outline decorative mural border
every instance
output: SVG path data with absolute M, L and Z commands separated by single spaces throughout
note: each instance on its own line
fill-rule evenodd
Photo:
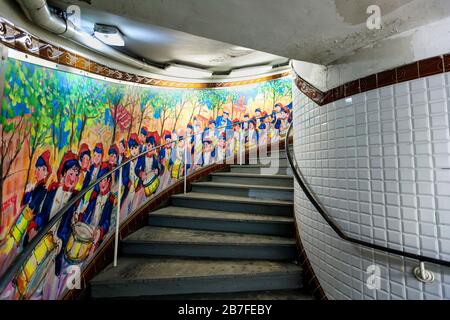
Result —
M 295 77 L 294 81 L 298 89 L 317 104 L 321 106 L 356 94 L 365 92 L 394 84 L 417 79 L 441 73 L 450 72 L 450 54 L 446 54 L 429 58 L 381 72 L 348 82 L 325 92 L 318 89 L 309 83 L 294 71 Z
M 198 89 L 228 87 L 247 85 L 277 79 L 291 75 L 290 71 L 257 78 L 237 81 L 215 82 L 186 82 L 166 80 L 143 76 L 114 69 L 83 56 L 43 40 L 33 35 L 21 28 L 0 17 L 0 43 L 8 47 L 19 51 L 28 54 L 62 65 L 74 68 L 112 79 L 136 83 L 144 85 L 157 86 L 161 87 Z

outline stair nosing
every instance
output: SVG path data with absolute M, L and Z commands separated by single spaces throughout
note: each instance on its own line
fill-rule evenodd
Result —
M 293 206 L 293 202 L 284 200 L 268 200 L 245 197 L 232 196 L 235 198 L 240 198 L 238 199 L 218 199 L 221 201 L 227 202 L 255 204 L 264 205 L 275 205 L 279 206 L 288 207 Z M 214 194 L 203 193 L 195 192 L 190 192 L 186 194 L 176 194 L 171 196 L 172 198 L 181 199 L 191 199 L 211 201 L 212 200 L 218 200 L 216 199 L 203 198 L 194 196 L 188 196 L 193 193 L 195 194 L 210 195 L 216 195 Z M 279 203 L 272 203 L 277 202 Z
M 250 243 L 236 242 L 200 242 L 186 241 L 182 241 L 166 240 L 168 241 L 160 240 L 136 240 L 124 239 L 120 242 L 128 244 L 160 244 L 179 245 L 202 246 L 215 246 L 219 247 L 232 246 L 237 246 L 241 247 L 248 246 L 253 246 L 251 247 L 259 246 L 270 247 L 268 246 L 281 247 L 288 247 L 295 246 L 295 241 L 293 238 L 292 243 L 269 243 L 271 242 L 256 243 L 248 242 Z
M 189 215 L 188 214 L 183 216 L 179 215 L 175 215 L 168 213 L 157 213 L 157 210 L 152 212 L 148 213 L 149 217 L 161 217 L 168 218 L 166 217 L 176 218 L 186 218 L 198 220 L 222 221 L 237 222 L 263 223 L 271 223 L 290 224 L 294 224 L 294 219 L 289 217 L 275 216 L 271 216 L 274 220 L 260 219 L 262 220 L 256 219 L 233 219 L 230 217 L 201 217 Z M 286 218 L 290 220 L 288 221 L 276 220 L 276 218 Z M 257 215 L 262 218 L 267 217 L 267 215 Z M 230 213 L 224 211 L 224 215 L 230 215 Z M 254 215 L 258 214 L 248 214 L 249 216 Z
M 293 271 L 284 271 L 272 272 L 252 273 L 224 275 L 201 276 L 178 277 L 162 278 L 157 279 L 151 278 L 137 278 L 125 279 L 119 278 L 104 280 L 95 280 L 95 278 L 91 279 L 90 282 L 98 285 L 107 284 L 113 284 L 118 285 L 122 284 L 139 283 L 143 283 L 163 281 L 181 281 L 185 280 L 206 279 L 204 280 L 211 279 L 242 278 L 249 278 L 263 276 L 279 276 L 296 274 L 303 275 L 303 268 L 299 267 L 299 270 Z
M 214 176 L 232 176 L 251 177 L 260 178 L 279 179 L 293 179 L 293 177 L 289 175 L 273 175 L 267 174 L 269 175 L 254 173 L 246 173 L 226 172 L 216 172 L 209 175 Z
M 220 187 L 224 187 L 242 189 L 267 189 L 287 191 L 294 191 L 294 187 L 276 186 L 263 186 L 259 185 L 239 184 L 225 183 L 221 182 L 207 181 L 202 181 L 200 182 L 196 182 L 192 183 L 192 185 L 203 186 Z

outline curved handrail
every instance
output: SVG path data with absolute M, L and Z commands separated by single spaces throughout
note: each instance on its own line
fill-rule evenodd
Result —
M 30 241 L 24 249 L 19 253 L 1 276 L 0 279 L 0 293 L 4 291 L 4 290 L 33 252 L 35 248 L 44 237 L 55 225 L 63 216 L 65 212 L 80 200 L 97 185 L 102 181 L 122 169 L 124 166 L 148 153 L 170 144 L 177 143 L 182 140 L 178 137 L 176 140 L 159 145 L 144 151 L 122 163 L 100 178 L 94 181 L 81 191 L 72 199 L 67 202 L 48 222 Z M 236 122 L 232 123 L 232 127 L 237 124 L 242 125 L 243 123 L 247 123 L 254 119 L 265 119 L 268 115 L 257 118 L 252 118 L 248 120 Z M 197 135 L 203 134 L 205 130 L 204 131 L 184 136 L 183 139 L 191 138 Z M 227 129 L 229 125 L 219 127 L 215 128 L 216 130 Z
M 313 205 L 319 213 L 340 238 L 344 240 L 370 248 L 389 253 L 403 256 L 409 258 L 418 260 L 422 262 L 428 262 L 449 267 L 450 267 L 450 261 L 443 260 L 420 255 L 375 244 L 351 237 L 345 234 L 333 218 L 329 215 L 324 207 L 316 198 L 312 190 L 308 186 L 297 164 L 295 157 L 295 151 L 294 153 L 295 165 L 292 158 L 291 153 L 288 147 L 288 139 L 293 127 L 293 120 L 289 126 L 285 139 L 285 150 L 287 159 L 297 182 L 300 186 L 308 199 Z

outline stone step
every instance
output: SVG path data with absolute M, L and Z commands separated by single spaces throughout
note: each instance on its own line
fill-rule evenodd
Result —
M 301 289 L 303 277 L 301 267 L 291 263 L 271 261 L 239 260 L 220 260 L 160 258 L 124 257 L 119 259 L 117 267 L 109 266 L 91 281 L 91 297 L 95 299 L 103 298 L 153 296 L 161 296 L 174 295 L 223 293 L 275 290 L 284 290 Z
M 293 187 L 268 186 L 264 185 L 257 185 L 235 184 L 231 183 L 209 182 L 197 182 L 192 184 L 192 192 L 208 193 L 230 195 L 246 197 L 258 199 L 290 200 L 292 200 L 294 191 Z
M 291 170 L 290 167 L 285 166 L 281 166 L 279 165 L 273 168 L 268 165 L 258 164 L 249 164 L 245 165 L 230 165 L 230 172 L 235 173 L 244 173 L 261 174 L 265 174 L 288 175 L 292 175 L 290 174 Z
M 270 157 L 258 158 L 249 157 L 251 158 L 247 159 L 246 164 L 254 165 L 255 164 L 269 165 L 275 167 L 288 167 L 289 163 L 287 159 L 285 158 L 274 158 Z M 239 162 L 236 162 L 236 165 L 239 165 Z M 243 161 L 243 165 L 245 164 Z
M 256 199 L 236 196 L 215 194 L 192 192 L 185 194 L 176 194 L 171 197 L 171 204 L 175 206 L 201 209 L 216 210 L 220 208 L 221 211 L 234 212 L 253 213 L 257 212 L 258 214 L 284 216 L 293 217 L 293 201 L 278 200 Z
M 277 216 L 262 215 L 255 213 L 239 213 L 191 208 L 169 206 L 149 213 L 148 224 L 152 226 L 186 228 L 197 230 L 204 230 L 255 234 L 284 236 L 289 237 L 294 235 L 294 229 L 293 218 Z
M 274 260 L 295 260 L 296 252 L 296 246 L 294 238 L 281 237 L 264 235 L 244 234 L 225 232 L 197 230 L 176 228 L 159 227 L 148 226 L 142 228 L 125 238 L 121 244 L 122 254 L 133 255 L 170 256 L 181 257 L 211 258 L 218 259 L 252 259 L 259 260 L 263 259 Z
M 293 177 L 286 175 L 266 175 L 247 173 L 220 172 L 219 172 L 210 174 L 210 175 L 213 182 L 219 182 L 233 184 L 261 185 L 270 186 L 276 186 L 293 187 Z

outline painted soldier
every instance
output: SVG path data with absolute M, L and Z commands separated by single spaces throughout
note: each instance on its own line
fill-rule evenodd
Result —
M 51 174 L 52 170 L 50 163 L 50 152 L 45 150 L 37 159 L 35 165 L 35 172 L 36 184 L 28 184 L 25 191 L 22 202 L 23 210 L 16 223 L 11 229 L 10 233 L 18 244 L 23 236 L 23 245 L 26 246 L 29 240 L 33 235 L 28 234 L 25 230 L 18 228 L 20 224 L 17 223 L 22 218 L 29 222 L 39 213 L 47 192 L 46 185 L 48 179 Z
M 223 132 L 227 132 L 231 130 L 232 130 L 232 123 L 230 119 L 229 118 L 229 114 L 227 111 L 223 111 L 222 116 L 218 116 L 216 120 L 216 126 L 218 129 L 218 134 L 220 134 Z
M 145 171 L 141 173 L 142 184 L 144 191 L 145 196 L 148 197 L 156 193 L 160 184 L 159 176 L 162 172 L 162 168 L 160 163 L 157 158 L 157 149 L 154 148 L 158 145 L 159 138 L 157 132 L 152 132 L 147 136 L 146 141 L 146 146 L 147 150 L 153 150 L 146 153 L 145 158 Z
M 127 169 L 123 171 L 126 177 L 124 182 L 128 188 L 128 193 L 123 205 L 125 208 L 125 215 L 131 213 L 133 209 L 133 201 L 135 197 L 137 189 L 140 183 L 139 173 L 143 170 L 145 170 L 145 165 L 146 164 L 142 165 L 143 157 L 139 157 L 139 158 L 132 160 L 127 167 Z M 131 158 L 136 157 L 141 151 L 141 147 L 137 133 L 132 133 L 128 142 Z
M 215 148 L 211 139 L 209 136 L 208 136 L 203 139 L 203 145 L 202 162 L 202 166 L 207 166 L 211 164 L 215 163 Z
M 91 163 L 91 152 L 87 144 L 83 143 L 80 147 L 78 155 L 79 160 L 80 164 L 80 173 L 79 180 L 76 187 L 76 190 L 80 191 L 82 189 L 87 187 L 89 183 L 89 177 L 87 180 L 85 176 L 89 176 L 88 171 L 90 167 Z
M 248 122 L 249 127 L 248 131 L 246 135 L 246 141 L 248 145 L 249 148 L 258 146 L 259 134 L 256 128 L 256 121 L 257 120 L 253 119 Z
M 111 224 L 111 217 L 114 204 L 116 200 L 114 195 L 110 191 L 112 180 L 110 176 L 101 181 L 95 186 L 90 198 L 87 208 L 82 214 L 74 215 L 74 221 L 80 221 L 90 226 L 94 231 L 94 243 L 97 248 L 100 243 L 108 232 Z M 98 176 L 99 179 L 106 175 L 111 169 L 109 163 L 104 162 L 101 166 Z
M 193 130 L 193 134 L 196 135 L 192 137 L 193 141 L 193 163 L 195 167 L 200 166 L 202 162 L 202 151 L 203 147 L 202 138 L 202 131 L 201 122 L 195 117 L 194 116 Z
M 66 203 L 74 197 L 78 193 L 75 188 L 79 178 L 80 166 L 77 155 L 76 155 L 69 150 L 63 157 L 57 173 L 58 182 L 53 182 L 49 187 L 47 192 L 40 212 L 35 217 L 32 228 L 36 229 L 36 231 L 41 230 L 56 213 L 63 208 Z M 72 208 L 65 212 L 70 215 L 75 206 Z
M 255 111 L 256 127 L 259 127 L 260 123 L 261 125 L 262 119 L 261 110 L 260 108 L 256 108 Z
M 127 142 L 125 139 L 122 139 L 119 143 L 118 148 L 119 152 L 118 159 L 118 164 L 121 164 L 126 161 L 129 157 L 128 143 Z
M 185 159 L 185 153 L 186 155 L 186 169 L 190 168 L 191 159 L 189 150 L 185 150 L 185 141 L 184 134 L 185 136 L 184 130 L 180 129 L 177 135 L 178 137 L 178 141 L 172 151 L 170 161 L 169 163 L 171 167 L 171 178 L 175 180 L 179 178 L 184 175 Z
M 139 141 L 141 145 L 144 145 L 146 140 L 146 138 L 148 134 L 148 130 L 144 125 L 140 130 L 138 138 L 139 138 Z

